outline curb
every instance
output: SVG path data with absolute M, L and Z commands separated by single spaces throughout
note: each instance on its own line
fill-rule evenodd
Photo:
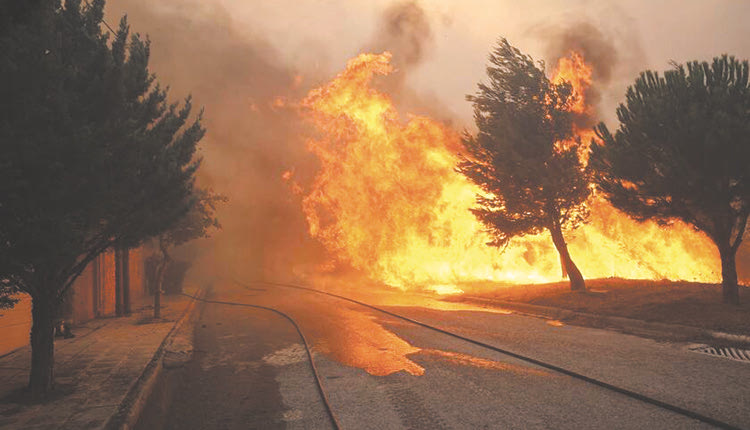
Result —
M 581 312 L 560 308 L 490 299 L 473 296 L 463 296 L 465 300 L 490 306 L 501 306 L 513 310 L 522 315 L 552 319 L 579 319 L 606 325 L 610 327 L 630 330 L 636 333 L 643 333 L 673 335 L 677 334 L 688 337 L 697 338 L 712 338 L 716 339 L 750 343 L 750 336 L 722 332 L 682 325 L 647 321 L 624 317 L 611 316 Z
M 167 349 L 174 339 L 179 330 L 185 323 L 194 317 L 198 301 L 206 296 L 210 288 L 202 287 L 188 304 L 182 315 L 167 334 L 151 359 L 144 368 L 141 374 L 131 385 L 126 394 L 115 411 L 100 429 L 105 430 L 130 430 L 135 426 L 158 379 L 164 367 L 164 359 L 168 351 Z

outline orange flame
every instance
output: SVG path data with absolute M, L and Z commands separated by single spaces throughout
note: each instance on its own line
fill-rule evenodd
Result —
M 461 145 L 459 134 L 448 127 L 425 117 L 410 115 L 402 119 L 387 95 L 373 89 L 371 82 L 375 76 L 391 73 L 390 53 L 379 54 L 362 54 L 348 62 L 346 69 L 326 85 L 311 91 L 302 103 L 306 115 L 316 128 L 318 136 L 308 142 L 308 147 L 320 160 L 320 170 L 303 198 L 303 209 L 308 221 L 310 234 L 326 245 L 336 264 L 348 264 L 365 272 L 372 278 L 400 288 L 423 287 L 442 292 L 457 291 L 462 283 L 477 281 L 532 283 L 560 280 L 559 258 L 547 234 L 516 239 L 502 253 L 486 244 L 490 239 L 469 209 L 474 206 L 478 188 L 454 170 Z M 718 259 L 708 239 L 682 224 L 666 229 L 652 223 L 638 224 L 600 200 L 591 200 L 592 218 L 588 225 L 568 235 L 572 255 L 586 277 L 658 278 L 715 281 L 718 277 Z M 573 85 L 589 85 L 590 73 L 576 80 Z M 583 58 L 572 56 L 571 65 L 583 64 Z M 579 94 L 584 111 L 588 110 L 581 90 Z
M 560 58 L 553 72 L 552 82 L 558 84 L 566 82 L 572 86 L 572 102 L 568 108 L 579 118 L 590 120 L 595 112 L 586 99 L 586 94 L 593 81 L 593 70 L 585 61 L 583 54 L 576 52 L 571 52 L 568 56 Z M 595 138 L 594 130 L 581 128 L 574 122 L 573 129 L 574 139 L 557 142 L 556 146 L 559 151 L 564 151 L 577 147 L 578 155 L 585 166 L 588 162 L 590 142 Z
M 591 113 L 591 107 L 585 99 L 586 90 L 592 85 L 592 81 L 593 70 L 584 60 L 583 54 L 576 52 L 571 52 L 569 56 L 560 58 L 553 73 L 552 82 L 559 84 L 563 82 L 569 82 L 573 90 L 573 102 L 571 105 L 570 110 L 576 114 L 589 116 Z

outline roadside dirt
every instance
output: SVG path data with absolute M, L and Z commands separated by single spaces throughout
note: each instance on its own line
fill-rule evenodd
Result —
M 489 284 L 462 286 L 464 293 L 445 298 L 450 301 L 471 302 L 478 299 L 545 306 L 598 315 L 622 317 L 660 323 L 681 325 L 703 329 L 750 336 L 750 287 L 740 287 L 741 306 L 726 305 L 721 302 L 721 285 L 667 281 L 609 279 L 586 280 L 588 291 L 583 293 L 571 292 L 567 282 L 533 285 L 501 286 Z

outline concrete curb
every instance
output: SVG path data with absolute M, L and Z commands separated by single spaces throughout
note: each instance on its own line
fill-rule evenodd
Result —
M 185 323 L 192 320 L 195 315 L 199 300 L 205 297 L 210 288 L 203 287 L 195 294 L 195 298 L 191 299 L 182 315 L 170 330 L 149 362 L 144 368 L 141 374 L 131 385 L 127 393 L 119 404 L 117 409 L 100 429 L 105 430 L 129 430 L 134 428 L 159 377 L 164 367 L 164 360 L 170 345 L 178 332 Z
M 498 306 L 510 309 L 524 315 L 549 319 L 583 320 L 615 328 L 625 329 L 637 333 L 673 335 L 677 334 L 686 337 L 704 339 L 709 338 L 750 343 L 750 336 L 714 331 L 695 327 L 673 324 L 653 322 L 623 317 L 594 314 L 544 306 L 490 299 L 473 296 L 462 296 L 465 300 L 490 306 Z

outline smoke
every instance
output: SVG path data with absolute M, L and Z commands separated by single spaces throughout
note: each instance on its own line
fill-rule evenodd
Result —
M 368 50 L 375 52 L 390 51 L 393 56 L 392 61 L 396 67 L 403 70 L 412 68 L 418 65 L 424 60 L 433 41 L 433 31 L 428 16 L 420 4 L 414 0 L 408 0 L 392 4 L 386 9 L 381 16 L 376 33 Z
M 203 2 L 196 0 L 109 0 L 106 19 L 113 26 L 126 12 L 133 29 L 152 39 L 151 67 L 161 83 L 170 86 L 170 99 L 178 100 L 192 93 L 195 107 L 205 107 L 205 121 L 208 132 L 203 144 L 203 161 L 198 186 L 210 187 L 231 199 L 217 213 L 224 228 L 207 241 L 198 241 L 182 252 L 198 258 L 211 271 L 253 279 L 293 280 L 313 271 L 327 257 L 322 245 L 309 237 L 307 222 L 301 210 L 300 197 L 293 194 L 282 176 L 293 169 L 292 180 L 303 185 L 311 183 L 318 166 L 316 157 L 308 152 L 305 140 L 310 134 L 294 102 L 303 98 L 309 90 L 332 77 L 323 59 L 329 54 L 337 70 L 343 67 L 344 58 L 354 56 L 357 46 L 373 52 L 392 51 L 397 73 L 380 80 L 381 89 L 393 96 L 401 112 L 417 113 L 440 119 L 453 117 L 435 95 L 414 92 L 410 80 L 427 70 L 428 85 L 445 95 L 447 83 L 474 78 L 454 67 L 464 51 L 481 50 L 477 58 L 483 57 L 485 46 L 477 47 L 460 38 L 462 46 L 449 56 L 451 63 L 432 65 L 438 31 L 426 2 L 400 1 L 382 10 L 370 35 L 368 26 L 344 27 L 350 39 L 336 35 L 322 41 L 314 36 L 319 29 L 290 32 L 285 24 L 255 33 L 235 10 L 222 7 L 244 8 L 244 2 Z M 601 106 L 607 107 L 622 99 L 622 91 L 644 65 L 638 41 L 622 26 L 607 26 L 605 31 L 591 23 L 539 27 L 536 34 L 544 39 L 550 65 L 568 49 L 579 48 L 594 67 L 597 94 L 587 95 L 601 99 Z M 340 25 L 340 9 L 327 9 L 318 2 L 308 2 L 305 7 L 321 13 L 322 26 Z M 285 19 L 290 2 L 279 5 L 273 1 L 266 6 Z M 294 49 L 278 52 L 277 45 L 295 37 Z M 315 61 L 295 61 L 308 48 Z M 371 3 L 362 1 L 357 6 L 371 15 Z M 309 15 L 298 13 L 298 22 L 310 22 Z M 258 19 L 261 24 L 270 12 L 266 10 Z
M 314 161 L 304 147 L 303 127 L 293 103 L 306 93 L 305 84 L 313 80 L 314 76 L 305 76 L 283 63 L 274 48 L 263 37 L 248 37 L 228 11 L 213 3 L 210 7 L 188 0 L 169 0 L 158 2 L 147 0 L 128 0 L 108 3 L 107 20 L 115 23 L 125 12 L 134 29 L 149 36 L 152 42 L 151 68 L 160 83 L 170 86 L 170 100 L 177 100 L 192 93 L 195 106 L 205 108 L 204 124 L 208 132 L 202 143 L 203 164 L 199 174 L 199 186 L 211 188 L 229 198 L 229 202 L 219 209 L 218 216 L 223 228 L 207 241 L 197 241 L 181 251 L 184 257 L 200 257 L 205 266 L 228 275 L 236 273 L 251 279 L 266 278 L 291 279 L 295 261 L 315 260 L 317 244 L 307 238 L 305 220 L 281 176 L 290 166 L 297 166 L 296 174 L 304 177 L 306 171 L 312 171 Z
M 276 49 L 265 34 L 257 34 L 236 20 L 236 15 L 216 2 L 209 4 L 195 0 L 124 0 L 108 2 L 106 19 L 113 25 L 126 13 L 133 29 L 150 37 L 152 52 L 150 66 L 162 84 L 170 86 L 170 99 L 176 100 L 192 94 L 195 107 L 205 107 L 204 123 L 208 131 L 202 145 L 203 164 L 199 174 L 199 185 L 228 196 L 229 202 L 219 209 L 218 216 L 223 228 L 206 241 L 196 241 L 181 249 L 177 257 L 197 259 L 207 271 L 241 275 L 249 279 L 295 280 L 317 270 L 327 260 L 323 246 L 309 236 L 307 222 L 301 209 L 300 197 L 291 191 L 290 183 L 310 184 L 317 169 L 317 160 L 306 148 L 306 139 L 310 134 L 296 104 L 312 88 L 332 76 L 319 76 L 327 68 L 311 67 L 299 71 Z M 391 51 L 397 71 L 380 83 L 412 112 L 433 110 L 440 104 L 428 96 L 418 95 L 405 84 L 409 73 L 419 66 L 431 51 L 433 32 L 427 13 L 416 1 L 394 3 L 383 11 L 370 43 L 363 46 L 369 51 Z
M 619 58 L 617 50 L 612 40 L 591 23 L 587 22 L 579 22 L 568 26 L 549 30 L 547 52 L 547 57 L 558 59 L 563 57 L 574 51 L 582 53 L 586 60 L 593 68 L 593 80 L 601 85 L 607 85 L 610 81 L 614 70 L 617 65 Z
M 626 15 L 611 21 L 605 32 L 592 21 L 579 19 L 570 20 L 562 24 L 553 24 L 547 23 L 533 27 L 530 33 L 545 42 L 545 56 L 552 68 L 562 58 L 569 56 L 572 51 L 583 55 L 586 63 L 592 67 L 592 83 L 584 95 L 588 104 L 595 109 L 584 118 L 580 118 L 581 126 L 589 127 L 604 119 L 603 110 L 621 99 L 625 87 L 639 72 L 645 57 L 639 38 L 628 25 L 629 20 Z
M 434 30 L 431 18 L 420 2 L 416 0 L 403 0 L 392 4 L 385 9 L 378 18 L 375 31 L 369 43 L 363 47 L 362 52 L 381 53 L 388 50 L 392 55 L 391 63 L 395 69 L 390 75 L 375 82 L 375 88 L 389 95 L 400 112 L 405 112 L 424 115 L 449 123 L 453 122 L 455 115 L 447 108 L 436 94 L 431 92 L 417 92 L 409 83 L 409 78 L 429 59 L 434 47 Z
M 612 40 L 601 32 L 597 27 L 588 22 L 577 22 L 564 27 L 551 27 L 542 32 L 547 40 L 546 57 L 552 60 L 552 68 L 562 58 L 568 57 L 573 52 L 582 55 L 585 61 L 592 69 L 592 84 L 587 87 L 583 96 L 589 106 L 594 108 L 593 112 L 588 112 L 578 119 L 579 126 L 590 127 L 599 121 L 599 111 L 601 110 L 602 92 L 610 83 L 614 70 L 618 64 L 619 56 Z

